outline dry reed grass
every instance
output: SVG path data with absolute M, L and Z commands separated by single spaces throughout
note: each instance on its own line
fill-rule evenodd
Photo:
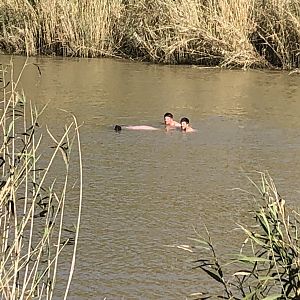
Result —
M 83 0 L 79 2 L 77 1 L 59 0 L 36 1 L 20 0 L 3 0 L 0 4 L 0 10 L 2 18 L 0 25 L 0 46 L 5 52 L 14 53 L 25 53 L 28 55 L 47 54 L 54 55 L 93 57 L 113 54 L 115 45 L 113 36 L 113 28 L 115 24 L 115 20 L 120 16 L 120 8 L 119 1 L 112 1 L 108 0 L 96 1 Z
M 1 169 L 0 186 L 0 291 L 1 299 L 52 299 L 55 294 L 56 281 L 59 259 L 63 251 L 67 251 L 71 253 L 69 277 L 65 279 L 63 297 L 67 298 L 75 262 L 81 212 L 82 192 L 82 172 L 79 133 L 76 118 L 69 124 L 60 138 L 55 138 L 47 128 L 47 130 L 54 145 L 48 159 L 45 155 L 41 155 L 40 146 L 43 140 L 38 119 L 41 113 L 27 101 L 24 94 L 18 91 L 18 85 L 22 72 L 15 78 L 13 64 L 6 66 L 0 64 L 0 92 L 0 127 L 2 132 L 0 140 L 0 165 Z M 69 175 L 71 167 L 70 161 L 72 149 L 76 150 L 79 163 L 79 184 L 75 185 L 78 190 L 77 195 L 73 199 L 72 203 L 78 210 L 75 214 L 76 223 L 73 230 L 67 230 L 68 225 L 66 221 L 67 207 L 67 191 L 70 192 L 70 183 Z M 62 153 L 65 168 L 61 177 L 52 166 Z M 56 178 L 61 183 L 61 187 L 57 188 Z M 77 204 L 73 200 L 79 199 Z
M 5 52 L 24 53 L 31 55 L 44 54 L 91 57 L 102 56 L 118 56 L 161 63 L 195 64 L 242 68 L 257 67 L 276 67 L 286 69 L 291 69 L 300 66 L 300 2 L 295 0 L 152 0 L 79 0 L 46 0 L 42 1 L 28 0 L 3 0 L 0 6 L 2 21 L 0 27 L 0 46 Z
M 267 59 L 270 63 L 283 69 L 292 69 L 300 66 L 300 2 L 291 0 L 266 0 L 256 8 L 257 27 L 256 36 L 253 41 L 259 53 Z
M 255 30 L 255 23 L 253 19 L 253 1 L 239 0 L 217 1 L 213 0 L 203 1 L 194 0 L 176 1 L 169 0 L 165 1 L 156 0 L 151 2 L 145 1 L 140 1 L 129 10 L 135 13 L 127 19 L 132 20 L 137 20 L 135 24 L 131 25 L 133 32 L 128 38 L 135 49 L 140 49 L 139 53 L 152 61 L 167 63 L 190 63 L 210 65 L 218 65 L 222 67 L 235 66 L 246 68 L 255 65 L 264 65 L 265 61 L 258 55 L 249 38 L 250 34 Z

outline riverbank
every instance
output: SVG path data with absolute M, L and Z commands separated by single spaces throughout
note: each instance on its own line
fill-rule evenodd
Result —
M 59 1 L 49 0 L 42 1 L 30 0 L 3 0 L 0 5 L 0 51 L 7 54 L 44 55 L 56 55 L 86 57 L 120 57 L 157 63 L 176 64 L 190 64 L 210 66 L 246 68 L 276 68 L 289 70 L 300 67 L 300 2 L 293 0 L 209 0 L 205 1 L 193 0 L 137 0 L 91 0 L 75 1 L 63 0 Z

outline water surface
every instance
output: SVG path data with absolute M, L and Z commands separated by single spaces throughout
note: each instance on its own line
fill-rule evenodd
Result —
M 229 253 L 236 250 L 243 238 L 240 232 L 233 230 L 238 222 L 251 222 L 248 211 L 253 205 L 252 198 L 234 189 L 239 188 L 254 191 L 246 175 L 257 181 L 260 177 L 254 171 L 268 171 L 273 177 L 282 196 L 294 207 L 298 206 L 300 167 L 300 144 L 299 140 L 300 118 L 300 77 L 283 72 L 204 69 L 181 66 L 163 66 L 106 59 L 82 59 L 32 58 L 28 61 L 40 65 L 41 77 L 32 64 L 26 68 L 21 84 L 28 99 L 32 99 L 40 107 L 49 102 L 41 121 L 58 134 L 62 131 L 66 117 L 62 109 L 73 112 L 83 124 L 81 131 L 84 162 L 84 202 L 79 249 L 70 299 L 184 299 L 189 294 L 197 291 L 214 289 L 203 273 L 192 269 L 189 259 L 194 258 L 189 253 L 169 246 L 189 243 L 188 237 L 195 237 L 195 228 L 201 235 L 205 233 L 203 225 L 207 225 L 220 253 Z M 197 133 L 164 132 L 162 124 L 163 114 L 170 110 L 178 121 L 183 116 L 189 117 Z M 114 124 L 131 125 L 149 125 L 161 128 L 160 131 L 125 131 L 116 134 L 113 129 Z M 20 68 L 24 58 L 14 57 L 16 69 Z M 1 63 L 8 61 L 9 57 L 0 56 Z

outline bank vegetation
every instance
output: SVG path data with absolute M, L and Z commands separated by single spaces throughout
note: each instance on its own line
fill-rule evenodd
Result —
M 0 48 L 3 53 L 25 54 L 30 56 L 41 54 L 86 57 L 122 57 L 157 63 L 176 64 L 190 64 L 212 66 L 246 68 L 268 68 L 291 69 L 300 68 L 300 2 L 296 0 L 1 0 L 0 5 Z
M 19 75 L 14 73 L 13 63 L 6 65 L 0 64 L 0 219 L 0 298 L 9 300 L 18 299 L 66 299 L 69 293 L 71 280 L 73 275 L 76 257 L 82 202 L 82 171 L 79 133 L 76 118 L 70 116 L 70 121 L 62 131 L 60 136 L 53 135 L 50 129 L 42 125 L 39 120 L 42 110 L 37 110 L 18 87 L 23 70 Z

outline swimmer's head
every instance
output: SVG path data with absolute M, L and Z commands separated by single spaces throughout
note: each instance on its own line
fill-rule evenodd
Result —
M 186 130 L 189 125 L 189 119 L 185 117 L 184 117 L 182 118 L 181 118 L 180 122 L 181 126 L 181 130 L 183 131 L 187 131 Z
M 173 114 L 168 112 L 164 114 L 164 121 L 165 125 L 172 125 L 173 121 Z
M 116 132 L 120 132 L 122 129 L 120 125 L 115 125 L 114 129 Z

